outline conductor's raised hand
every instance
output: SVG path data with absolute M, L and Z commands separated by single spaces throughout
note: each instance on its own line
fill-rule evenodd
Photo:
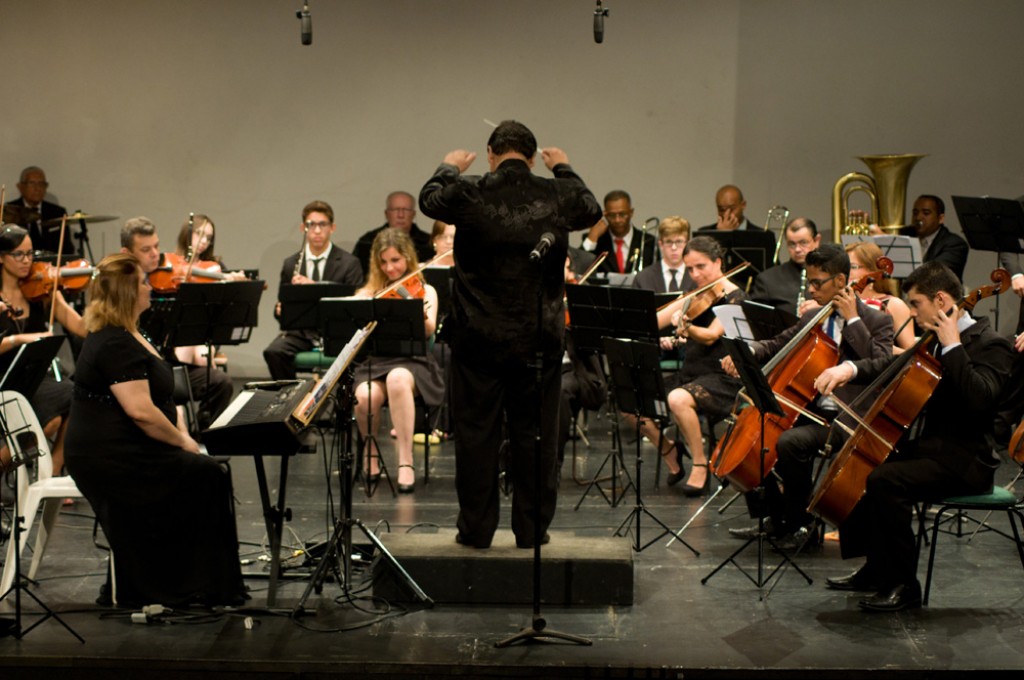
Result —
M 476 153 L 465 150 L 459 149 L 449 152 L 444 158 L 444 163 L 456 166 L 459 170 L 463 174 L 470 166 L 476 158 Z
M 559 148 L 555 147 L 547 147 L 540 150 L 544 165 L 550 170 L 558 164 L 568 164 L 569 161 L 566 153 Z

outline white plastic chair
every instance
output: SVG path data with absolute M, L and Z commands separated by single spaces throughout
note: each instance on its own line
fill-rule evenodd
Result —
M 0 594 L 5 592 L 13 585 L 15 574 L 15 550 L 24 551 L 34 519 L 41 504 L 43 509 L 41 522 L 38 528 L 32 560 L 27 575 L 32 580 L 35 576 L 64 499 L 84 497 L 70 476 L 54 477 L 49 446 L 36 416 L 28 400 L 18 392 L 4 391 L 0 393 L 0 410 L 13 436 L 15 450 L 11 452 L 18 458 L 23 454 L 18 448 L 17 433 L 30 431 L 36 434 L 40 456 L 37 461 L 38 474 L 36 482 L 31 481 L 27 465 L 22 464 L 17 469 L 18 502 L 14 517 L 25 518 L 19 546 L 15 545 L 13 529 L 0 582 Z

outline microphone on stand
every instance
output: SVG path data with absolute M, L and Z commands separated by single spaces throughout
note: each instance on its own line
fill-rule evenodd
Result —
M 609 10 L 602 7 L 602 0 L 597 0 L 596 7 L 594 11 L 594 23 L 593 27 L 595 43 L 601 44 L 603 42 L 604 32 L 604 18 L 609 15 Z
M 555 241 L 555 237 L 553 233 L 549 232 L 545 232 L 529 255 L 529 261 L 533 263 L 541 261 L 545 256 Z
M 312 29 L 311 14 L 309 10 L 308 0 L 303 5 L 303 9 L 296 12 L 296 17 L 300 19 L 301 29 L 301 44 L 307 46 L 312 44 Z

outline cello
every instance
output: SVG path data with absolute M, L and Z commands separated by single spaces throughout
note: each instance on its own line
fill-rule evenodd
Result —
M 942 378 L 941 363 L 929 350 L 936 340 L 935 331 L 929 331 L 909 350 L 877 378 L 868 389 L 876 385 L 885 385 L 864 417 L 857 418 L 858 424 L 830 466 L 812 498 L 807 510 L 837 527 L 842 525 L 865 493 L 868 474 L 884 462 L 925 406 Z M 970 311 L 983 299 L 1010 289 L 1011 277 L 1007 270 L 997 269 L 991 275 L 992 284 L 978 287 L 956 305 L 955 312 Z
M 821 324 L 832 312 L 834 302 L 830 302 L 819 310 L 806 325 L 762 369 L 785 415 L 765 415 L 763 445 L 760 412 L 754 407 L 740 411 L 713 453 L 711 460 L 711 471 L 718 476 L 726 478 L 741 491 L 747 492 L 757 487 L 777 461 L 776 443 L 780 435 L 791 428 L 801 414 L 823 425 L 827 424 L 807 411 L 807 406 L 818 394 L 812 382 L 821 372 L 837 363 L 839 355 L 838 347 L 832 338 L 822 330 Z M 893 262 L 884 256 L 876 262 L 877 271 L 871 272 L 854 282 L 851 287 L 858 294 L 876 280 L 892 274 Z M 762 445 L 765 450 L 763 474 L 761 456 Z

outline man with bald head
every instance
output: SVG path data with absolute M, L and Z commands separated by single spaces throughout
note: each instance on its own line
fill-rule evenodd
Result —
M 737 186 L 729 184 L 722 187 L 716 192 L 716 204 L 718 216 L 716 223 L 702 227 L 700 231 L 716 230 L 725 231 L 743 230 L 764 231 L 764 228 L 749 222 L 744 215 L 746 203 L 741 190 Z
M 373 241 L 378 233 L 389 227 L 398 229 L 408 234 L 412 240 L 415 248 L 418 260 L 422 264 L 433 258 L 434 254 L 430 234 L 420 229 L 414 222 L 416 214 L 414 197 L 406 191 L 394 191 L 387 195 L 385 213 L 386 223 L 380 227 L 369 231 L 362 235 L 354 246 L 353 253 L 360 262 L 364 272 L 369 272 L 369 259 Z
M 49 185 L 44 171 L 36 166 L 30 166 L 22 170 L 17 187 L 21 194 L 19 198 L 8 202 L 8 205 L 23 207 L 39 215 L 37 220 L 30 222 L 26 220 L 23 226 L 28 230 L 34 246 L 37 250 L 57 252 L 60 241 L 60 223 L 43 226 L 46 221 L 57 220 L 67 213 L 65 208 L 57 204 L 44 200 Z M 75 253 L 71 237 L 71 224 L 68 224 L 65 231 L 64 244 L 64 255 Z

